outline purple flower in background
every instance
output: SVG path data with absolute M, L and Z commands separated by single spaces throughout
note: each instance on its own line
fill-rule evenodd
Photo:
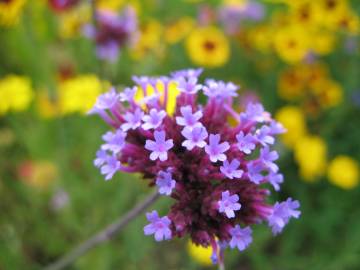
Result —
M 164 110 L 158 111 L 155 109 L 151 109 L 148 115 L 143 116 L 142 121 L 143 119 L 144 123 L 142 126 L 142 127 L 144 130 L 155 129 L 161 125 L 164 118 L 165 118 L 166 114 L 166 113 Z
M 172 235 L 170 228 L 171 220 L 166 216 L 160 218 L 157 212 L 155 210 L 151 212 L 146 214 L 147 220 L 151 223 L 144 227 L 144 233 L 145 235 L 149 235 L 154 234 L 155 240 L 158 241 L 168 240 L 171 239 Z
M 241 177 L 243 174 L 243 170 L 238 170 L 240 163 L 237 159 L 233 159 L 230 163 L 226 160 L 223 162 L 223 166 L 220 167 L 220 170 L 226 177 L 231 179 L 236 178 L 241 178 Z
M 111 132 L 110 131 L 103 135 L 103 139 L 106 143 L 101 146 L 102 150 L 107 150 L 111 151 L 115 154 L 119 153 L 124 146 L 125 144 L 126 133 L 125 133 L 121 130 L 117 130 L 115 133 Z
M 295 218 L 299 218 L 301 211 L 297 210 L 300 206 L 299 202 L 296 199 L 295 201 L 290 198 L 289 198 L 285 201 L 280 203 L 276 202 L 273 208 L 272 214 L 268 217 L 268 221 L 269 225 L 272 229 L 273 234 L 275 235 L 281 232 L 285 226 L 289 221 L 291 217 Z
M 236 138 L 238 143 L 237 145 L 240 151 L 244 152 L 246 154 L 250 154 L 255 148 L 255 138 L 249 133 L 245 135 L 243 131 L 240 131 L 239 134 L 236 135 Z
M 255 136 L 256 140 L 261 144 L 264 146 L 267 144 L 274 144 L 275 140 L 273 136 L 272 137 L 271 133 L 272 135 L 271 130 L 268 126 L 265 125 L 256 131 Z
M 277 160 L 279 157 L 278 153 L 275 151 L 270 151 L 269 147 L 265 147 L 260 150 L 260 159 L 264 166 L 270 169 L 270 171 L 275 173 L 277 172 L 279 168 L 278 167 L 273 161 Z
M 225 213 L 225 215 L 229 218 L 234 218 L 235 216 L 235 212 L 233 212 L 241 209 L 241 205 L 242 204 L 238 203 L 239 199 L 239 196 L 236 194 L 232 195 L 231 196 L 229 191 L 224 191 L 226 192 L 222 192 L 222 197 L 220 201 L 218 201 L 219 211 L 221 213 Z
M 138 34 L 137 27 L 137 21 L 135 12 L 132 8 L 128 7 L 120 15 L 114 12 L 107 10 L 97 10 L 95 18 L 96 22 L 96 27 L 89 25 L 84 25 L 83 32 L 86 37 L 94 40 L 97 46 L 96 53 L 99 59 L 115 62 L 117 60 L 119 53 L 123 47 L 132 45 L 137 38 Z
M 181 133 L 186 139 L 181 145 L 187 148 L 187 150 L 191 150 L 195 147 L 204 148 L 206 145 L 205 139 L 209 136 L 205 128 L 201 125 L 202 126 L 197 126 L 193 128 L 185 127 L 182 131 Z
M 111 126 L 112 130 L 103 136 L 104 142 L 97 154 L 94 163 L 105 176 L 105 180 L 110 180 L 117 171 L 140 174 L 151 187 L 155 186 L 159 194 L 168 196 L 173 202 L 165 217 L 159 217 L 156 211 L 147 215 L 150 224 L 144 227 L 145 235 L 154 234 L 156 241 L 189 235 L 194 244 L 213 247 L 212 258 L 215 262 L 223 262 L 224 249 L 229 246 L 243 251 L 251 242 L 251 226 L 264 221 L 268 222 L 274 233 L 280 232 L 290 218 L 299 216 L 298 202 L 290 200 L 273 205 L 269 204 L 271 184 L 277 192 L 284 179 L 275 161 L 278 157 L 277 152 L 271 149 L 277 135 L 285 131 L 283 126 L 272 119 L 270 114 L 258 103 L 249 103 L 244 111 L 239 113 L 232 108 L 232 104 L 237 94 L 238 87 L 231 83 L 206 79 L 203 85 L 199 80 L 200 70 L 188 70 L 177 71 L 168 76 L 151 77 L 143 76 L 133 78 L 137 86 L 125 88 L 122 93 L 110 92 L 100 97 L 96 108 L 105 110 L 95 112 Z M 170 83 L 177 86 L 181 91 L 171 92 Z M 143 98 L 134 98 L 138 90 Z M 228 117 L 232 117 L 235 123 L 229 124 Z M 112 103 L 112 96 L 117 101 Z M 248 226 L 242 229 L 241 224 Z
M 146 140 L 145 148 L 150 151 L 152 151 L 150 155 L 150 159 L 154 161 L 154 160 L 159 159 L 160 161 L 164 161 L 167 160 L 168 156 L 167 151 L 172 148 L 174 144 L 172 139 L 166 140 L 165 139 L 165 131 L 155 131 L 154 133 L 154 137 L 155 141 L 150 140 Z
M 121 127 L 123 131 L 127 131 L 131 129 L 134 130 L 141 126 L 141 121 L 144 115 L 143 111 L 141 109 L 137 108 L 134 113 L 128 112 L 124 115 L 124 119 L 127 121 L 125 123 L 121 125 Z
M 279 174 L 272 172 L 271 171 L 267 177 L 269 183 L 274 187 L 275 191 L 279 191 L 280 189 L 280 184 L 283 183 L 283 175 L 281 174 Z
M 205 147 L 205 151 L 209 156 L 211 162 L 224 161 L 226 160 L 226 155 L 222 153 L 227 151 L 230 147 L 229 143 L 228 142 L 224 142 L 220 143 L 220 135 L 218 134 L 210 134 L 209 139 L 209 144 Z
M 201 111 L 198 111 L 194 113 L 192 113 L 192 109 L 191 106 L 185 106 L 180 108 L 180 111 L 182 115 L 182 117 L 179 117 L 181 116 L 176 117 L 176 123 L 181 126 L 192 127 L 194 127 L 200 124 L 198 121 L 203 115 Z
M 161 171 L 159 171 L 156 181 L 156 185 L 157 185 L 159 189 L 159 193 L 162 194 L 169 196 L 172 192 L 173 188 L 175 188 L 176 182 L 172 177 L 171 172 Z
M 115 156 L 108 156 L 104 165 L 102 165 L 101 170 L 101 174 L 105 175 L 105 180 L 109 180 L 112 179 L 113 175 L 121 168 L 121 164 Z
M 252 241 L 252 231 L 250 227 L 241 228 L 240 225 L 234 225 L 236 226 L 232 228 L 229 230 L 230 236 L 231 234 L 231 239 L 229 243 L 230 247 L 233 248 L 237 247 L 239 251 L 242 251 L 246 249 Z

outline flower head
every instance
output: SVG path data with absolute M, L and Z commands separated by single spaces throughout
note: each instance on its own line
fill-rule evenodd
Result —
M 237 87 L 231 83 L 207 79 L 204 88 L 199 81 L 200 70 L 190 69 L 172 73 L 171 76 L 164 76 L 156 78 L 144 77 L 133 77 L 136 85 L 119 94 L 110 94 L 119 97 L 115 106 L 105 106 L 100 116 L 107 120 L 114 130 L 105 134 L 103 138 L 105 142 L 97 154 L 94 163 L 109 180 L 118 171 L 141 174 L 150 186 L 155 186 L 160 194 L 169 196 L 174 202 L 166 216 L 160 218 L 155 210 L 147 215 L 150 224 L 144 227 L 145 235 L 154 234 L 157 241 L 174 237 L 181 237 L 190 234 L 192 243 L 213 249 L 211 257 L 214 263 L 222 260 L 223 249 L 227 246 L 243 250 L 251 243 L 251 226 L 266 220 L 275 233 L 280 232 L 291 217 L 297 217 L 298 201 L 288 201 L 272 205 L 268 204 L 269 184 L 277 191 L 284 180 L 275 162 L 278 158 L 278 153 L 270 149 L 276 136 L 284 130 L 260 104 L 249 104 L 244 112 L 239 115 L 231 108 L 232 100 L 237 97 Z M 235 116 L 235 125 L 228 122 L 229 116 Z M 198 102 L 200 94 L 202 103 Z M 241 224 L 248 226 L 243 228 Z

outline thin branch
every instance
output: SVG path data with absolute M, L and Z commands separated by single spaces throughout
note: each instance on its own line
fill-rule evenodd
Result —
M 118 233 L 131 221 L 144 211 L 146 208 L 152 204 L 158 199 L 159 195 L 157 191 L 148 196 L 144 201 L 139 203 L 133 208 L 128 212 L 113 223 L 109 225 L 104 229 L 100 231 L 95 235 L 82 243 L 57 261 L 50 265 L 43 270 L 58 270 L 63 269 L 68 266 L 72 264 L 77 259 L 96 246 L 101 244 L 111 239 Z

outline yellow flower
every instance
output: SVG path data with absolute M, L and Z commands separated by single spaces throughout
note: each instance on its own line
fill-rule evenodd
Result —
M 37 109 L 40 116 L 41 117 L 46 119 L 51 118 L 53 118 L 59 115 L 59 105 L 56 101 L 51 99 L 48 92 L 46 91 L 41 91 L 37 94 L 36 103 Z
M 108 84 L 102 82 L 94 75 L 82 75 L 60 82 L 58 88 L 60 110 L 62 114 L 69 114 L 78 112 L 83 113 L 87 113 L 93 106 L 97 98 L 108 86 Z
M 49 161 L 26 161 L 21 164 L 18 168 L 18 174 L 21 180 L 30 186 L 40 189 L 44 189 L 48 188 L 50 184 L 56 180 L 59 174 L 57 166 L 53 162 Z
M 230 54 L 230 46 L 228 41 L 223 32 L 217 28 L 212 26 L 203 27 L 193 30 L 187 38 L 185 44 L 187 52 L 191 60 L 196 64 L 201 66 L 210 67 L 219 67 L 225 65 L 229 58 Z
M 310 46 L 311 46 L 312 51 L 319 55 L 324 55 L 328 54 L 334 50 L 336 38 L 335 33 L 321 29 L 316 29 L 318 30 L 312 32 L 312 37 Z
M 342 88 L 340 84 L 330 79 L 321 79 L 323 80 L 319 80 L 316 84 L 313 84 L 312 90 L 314 94 L 315 94 L 320 105 L 325 108 L 332 107 L 338 105 L 342 100 L 343 96 L 343 92 Z
M 249 30 L 248 37 L 249 40 L 252 45 L 261 52 L 263 53 L 267 53 L 271 50 L 272 46 L 271 40 L 273 35 L 273 28 L 267 25 L 258 25 L 260 26 L 255 26 Z
M 327 172 L 328 177 L 330 182 L 339 187 L 345 189 L 351 189 L 358 185 L 359 179 L 359 168 L 358 164 L 355 160 L 347 156 L 341 155 L 334 158 L 330 163 Z
M 305 117 L 303 112 L 300 108 L 293 106 L 285 106 L 280 109 L 276 114 L 275 118 L 281 123 L 282 123 L 287 130 L 287 132 L 281 135 L 281 139 L 285 145 L 289 147 L 289 148 L 293 148 L 295 144 L 298 140 L 306 135 L 307 131 Z
M 171 115 L 175 112 L 176 104 L 176 99 L 179 94 L 180 94 L 180 90 L 177 88 L 177 84 L 174 82 L 169 82 L 168 89 L 167 99 L 166 110 L 169 115 Z M 160 102 L 164 102 L 165 94 L 165 88 L 164 84 L 160 81 L 158 81 L 156 85 L 156 92 L 155 89 L 151 84 L 147 85 L 146 90 L 146 96 L 150 96 L 156 93 L 160 94 Z M 135 94 L 135 101 L 141 105 L 142 105 L 145 110 L 145 104 L 141 104 L 144 97 L 144 92 L 143 90 L 139 85 Z
M 292 5 L 291 7 L 290 14 L 291 18 L 295 24 L 300 24 L 305 25 L 305 26 L 310 28 L 317 27 L 317 24 L 320 19 L 318 14 L 320 13 L 316 12 L 316 8 L 314 4 L 314 1 L 310 1 L 306 0 L 308 1 L 301 1 L 296 5 Z
M 138 13 L 140 12 L 140 4 L 138 0 L 97 0 L 96 3 L 97 9 L 107 10 L 114 11 L 118 11 L 126 6 L 130 6 L 129 5 Z
M 293 100 L 303 96 L 305 90 L 306 82 L 306 77 L 304 72 L 304 68 L 301 67 L 303 66 L 294 66 L 296 67 L 289 68 L 282 72 L 278 81 L 278 90 L 279 96 L 286 100 Z
M 316 179 L 324 174 L 326 167 L 327 147 L 323 139 L 317 136 L 306 136 L 299 139 L 296 144 L 294 150 L 295 159 L 298 164 L 300 169 L 300 173 L 304 180 L 311 182 L 315 181 Z
M 22 111 L 27 109 L 31 102 L 33 98 L 33 92 L 30 80 L 26 77 L 14 75 L 8 75 L 0 80 L 0 115 L 8 112 L 9 111 Z
M 166 26 L 164 36 L 167 43 L 173 44 L 178 42 L 182 40 L 192 29 L 194 25 L 194 20 L 190 17 L 184 17 Z
M 212 252 L 212 248 L 209 246 L 205 248 L 205 247 L 199 245 L 195 245 L 192 241 L 189 240 L 188 242 L 187 249 L 189 254 L 195 261 L 204 266 L 211 266 L 212 264 L 211 258 Z
M 321 23 L 325 26 L 335 30 L 339 28 L 336 22 L 337 22 L 348 8 L 348 4 L 346 0 L 316 0 L 318 1 L 314 1 L 314 3 L 316 11 L 319 15 Z
M 80 5 L 76 7 L 65 12 L 60 15 L 60 23 L 59 28 L 60 35 L 64 38 L 71 38 L 75 36 L 80 34 L 83 26 L 91 20 L 91 10 L 89 6 L 90 5 Z
M 161 23 L 156 20 L 152 19 L 145 24 L 140 27 L 140 36 L 137 43 L 135 45 L 131 50 L 131 56 L 136 60 L 140 60 L 146 56 L 150 53 L 155 53 L 159 57 L 163 56 L 165 48 L 164 47 L 164 43 L 162 42 L 163 34 L 163 27 Z
M 277 53 L 281 59 L 289 63 L 294 63 L 302 61 L 305 57 L 309 50 L 309 33 L 302 27 L 298 25 L 291 25 L 286 27 L 279 29 L 275 35 L 274 40 L 274 46 Z
M 5 26 L 10 26 L 14 25 L 18 23 L 24 6 L 26 2 L 26 0 L 12 0 L 8 1 L 0 1 L 0 25 Z

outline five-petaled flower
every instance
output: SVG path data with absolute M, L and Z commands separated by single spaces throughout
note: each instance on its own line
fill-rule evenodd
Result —
M 210 134 L 209 139 L 209 144 L 205 146 L 205 151 L 209 156 L 211 162 L 224 161 L 227 159 L 226 155 L 224 154 L 230 147 L 229 143 L 225 141 L 225 142 L 220 143 L 220 134 Z
M 238 194 L 230 195 L 230 192 L 228 190 L 221 193 L 222 197 L 221 200 L 218 201 L 219 208 L 219 212 L 221 213 L 225 213 L 225 215 L 229 218 L 234 218 L 235 216 L 234 210 L 235 211 L 239 210 L 241 209 L 241 205 L 239 202 L 238 204 L 239 198 Z
M 191 150 L 195 147 L 204 148 L 206 145 L 205 139 L 209 136 L 204 126 L 200 125 L 201 126 L 193 127 L 195 128 L 186 127 L 182 130 L 181 134 L 187 139 L 183 141 L 182 146 L 186 147 L 188 149 L 186 150 Z
M 169 196 L 172 192 L 173 189 L 175 188 L 176 182 L 173 178 L 172 180 L 172 176 L 171 172 L 167 171 L 159 171 L 158 175 L 156 179 L 156 185 L 157 185 L 159 189 L 159 193 L 162 194 Z
M 150 159 L 154 161 L 157 159 L 161 160 L 159 161 L 164 161 L 168 159 L 168 155 L 167 151 L 172 148 L 174 144 L 172 139 L 166 140 L 165 137 L 166 136 L 165 131 L 155 131 L 154 133 L 154 137 L 155 141 L 150 140 L 146 140 L 145 148 L 150 151 L 152 151 L 150 155 Z
M 252 231 L 250 227 L 241 228 L 240 225 L 234 225 L 236 226 L 232 228 L 229 230 L 230 236 L 231 234 L 231 239 L 229 243 L 230 247 L 233 248 L 237 247 L 239 251 L 242 251 L 246 249 L 248 245 L 252 242 L 252 235 L 251 237 Z
M 144 227 L 144 231 L 145 235 L 149 235 L 154 234 L 155 240 L 158 241 L 167 240 L 171 239 L 172 235 L 171 231 L 169 227 L 171 223 L 171 221 L 167 216 L 161 217 L 160 218 L 158 214 L 155 210 L 145 215 L 150 223 Z
M 192 113 L 192 109 L 191 106 L 185 106 L 180 108 L 180 111 L 182 115 L 182 117 L 179 117 L 181 116 L 176 117 L 176 123 L 181 126 L 189 127 L 191 128 L 197 126 L 202 124 L 198 122 L 199 120 L 203 115 L 201 111 L 198 111 L 194 113 Z
M 142 126 L 142 127 L 144 130 L 155 129 L 161 125 L 164 118 L 165 118 L 166 114 L 166 113 L 164 110 L 158 111 L 154 108 L 150 110 L 149 115 L 147 115 L 143 116 L 142 121 L 143 119 L 144 123 Z
M 131 129 L 134 130 L 141 126 L 141 121 L 143 117 L 144 114 L 140 108 L 137 108 L 134 113 L 128 112 L 124 115 L 124 119 L 127 121 L 125 123 L 121 125 L 121 127 L 123 131 L 127 131 Z
M 238 159 L 234 159 L 229 163 L 226 159 L 223 163 L 223 166 L 220 167 L 220 171 L 227 177 L 230 179 L 237 178 L 241 178 L 243 174 L 243 170 L 239 169 L 238 169 L 240 165 L 240 161 L 236 160 Z
M 254 150 L 256 146 L 254 137 L 249 133 L 245 135 L 243 131 L 240 131 L 239 134 L 236 135 L 236 138 L 238 142 L 237 147 L 238 145 L 239 150 L 245 153 L 245 154 L 249 154 Z

